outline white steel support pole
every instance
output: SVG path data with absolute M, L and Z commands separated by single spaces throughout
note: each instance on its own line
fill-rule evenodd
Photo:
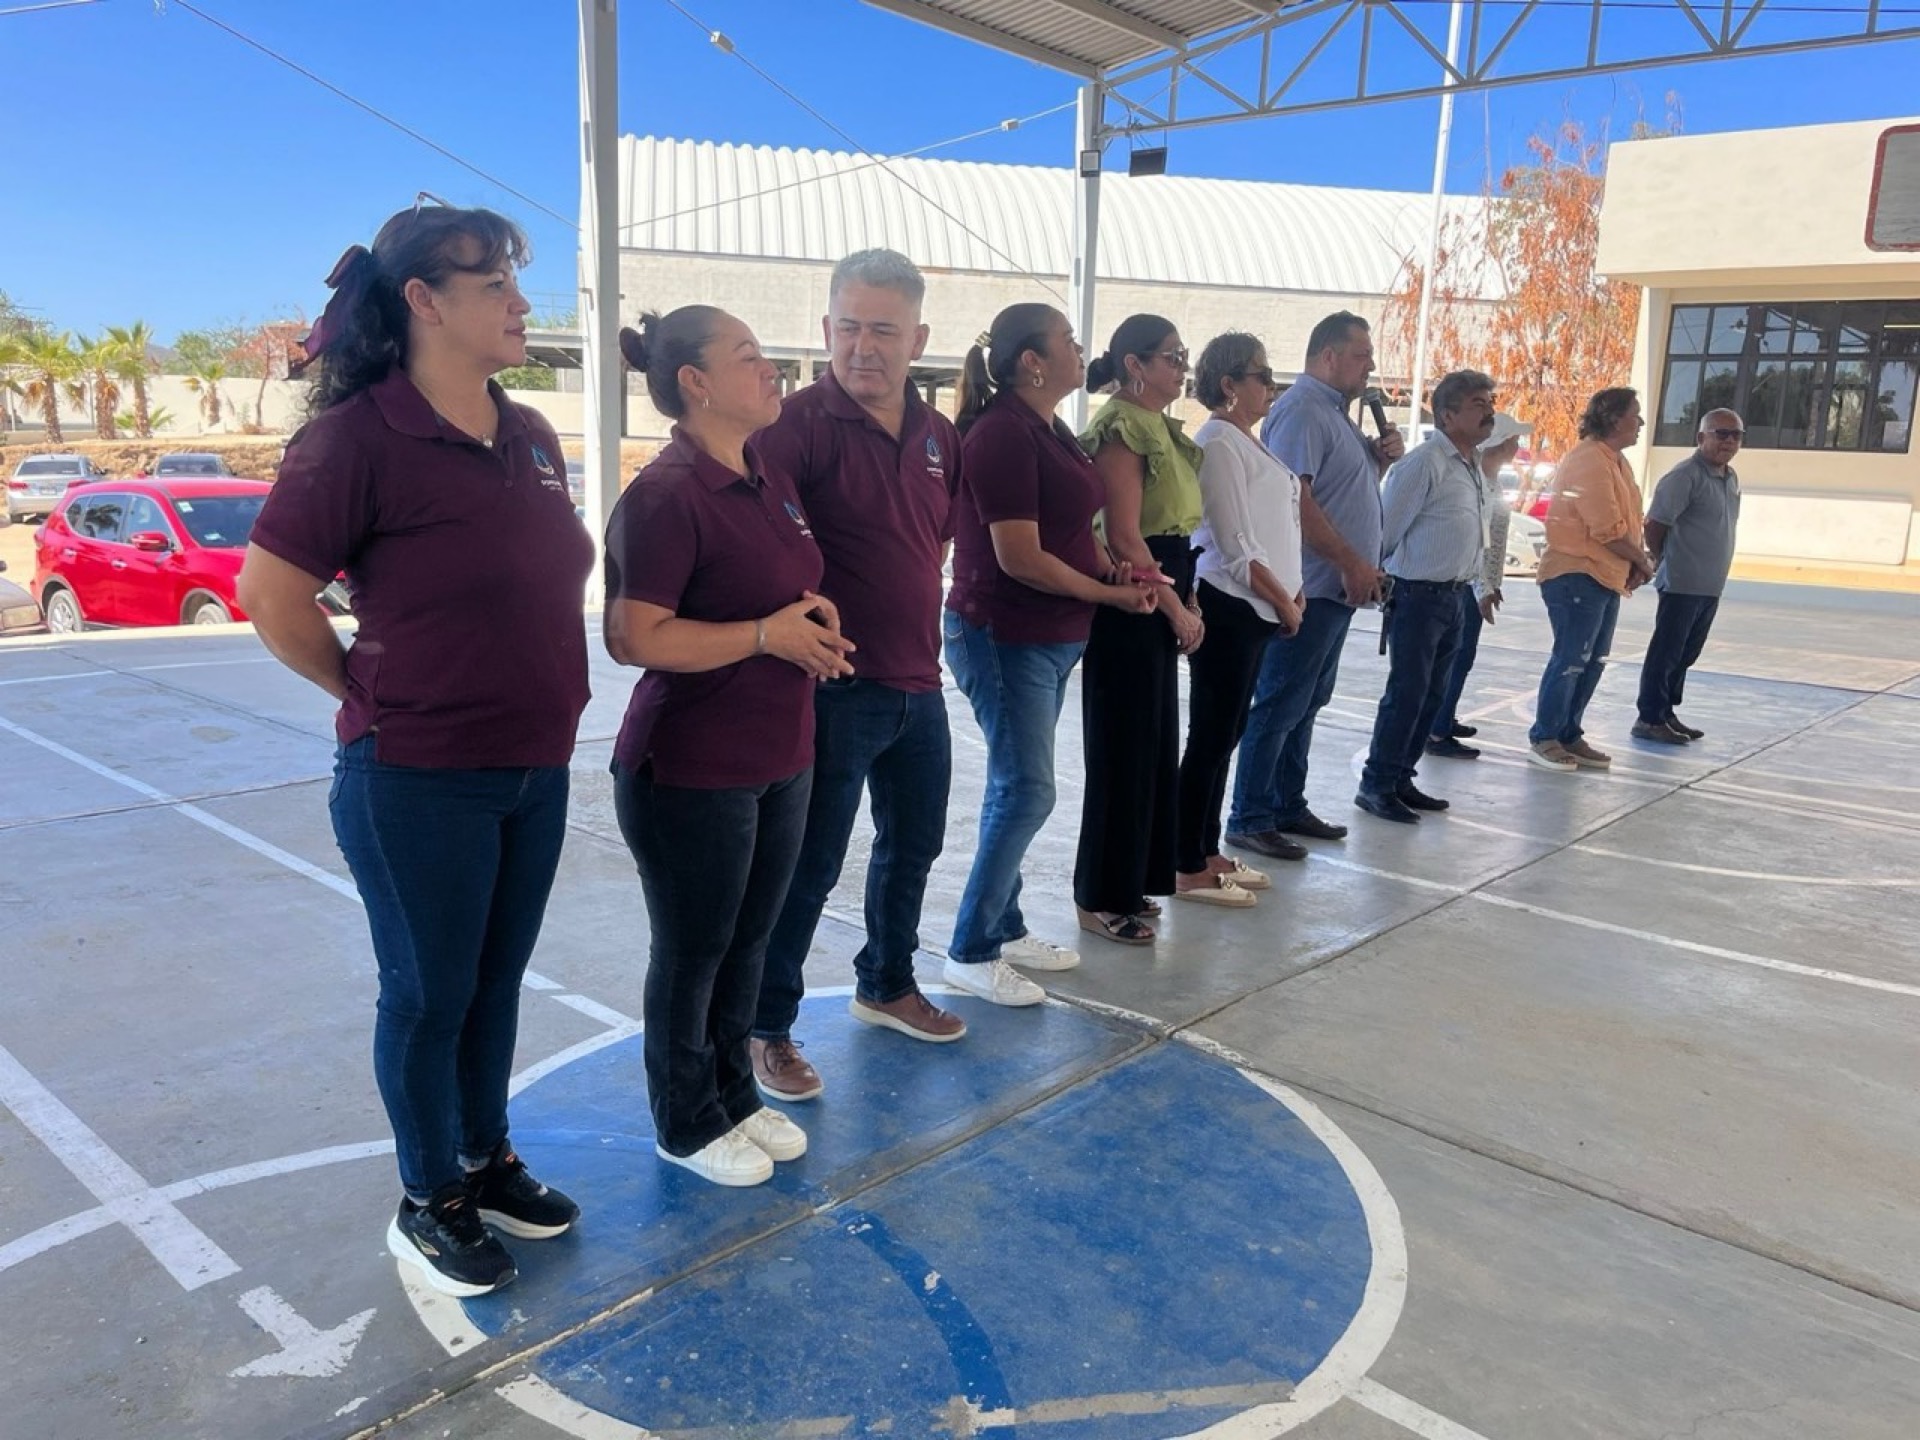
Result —
M 586 523 L 598 546 L 604 533 L 606 518 L 619 494 L 620 441 L 623 430 L 625 381 L 617 346 L 619 323 L 619 275 L 617 161 L 617 0 L 579 0 L 581 150 L 579 308 L 583 339 L 583 426 L 585 442 Z M 598 575 L 590 578 L 590 594 L 598 594 Z
M 1443 193 L 1449 149 L 1454 102 L 1454 68 L 1457 64 L 1464 6 L 1461 0 L 1452 0 L 1446 56 L 1448 69 L 1444 82 L 1448 87 L 1442 95 L 1434 164 L 1430 218 L 1418 313 L 1417 333 L 1411 380 L 1410 420 L 1407 434 L 1410 445 L 1417 435 L 1426 378 L 1434 273 L 1437 263 L 1443 207 Z
M 1097 135 L 1104 105 L 1104 86 L 1099 81 L 1082 87 L 1077 95 L 1073 233 L 1070 284 L 1070 320 L 1076 336 L 1090 357 L 1098 353 L 1105 340 L 1093 335 L 1098 248 L 1100 167 L 1103 144 Z M 1067 420 L 1076 433 L 1085 426 L 1088 409 L 1088 395 L 1083 388 L 1069 398 Z

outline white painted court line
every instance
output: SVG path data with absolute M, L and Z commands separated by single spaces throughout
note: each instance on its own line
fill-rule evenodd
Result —
M 1889 981 L 1767 957 L 1687 940 L 1535 905 L 1482 891 L 1473 892 L 1465 898 L 1555 921 L 1742 964 L 1883 992 L 1920 998 L 1920 985 Z
M 1354 1402 L 1426 1440 L 1486 1440 L 1485 1436 L 1434 1412 L 1364 1376 L 1351 1389 L 1349 1396 Z
M 190 1291 L 239 1271 L 239 1265 L 159 1193 L 74 1113 L 28 1072 L 5 1047 L 0 1045 L 0 1102 L 99 1200 L 110 1217 L 127 1228 L 181 1286 Z
M 1577 843 L 1567 847 L 1578 852 L 1679 871 L 1778 884 L 1864 888 L 1920 888 L 1920 877 L 1874 877 L 1812 876 L 1794 872 L 1752 870 L 1692 863 L 1583 843 Z
M 1723 778 L 1717 778 L 1710 782 L 1696 787 L 1709 793 L 1720 793 L 1798 802 L 1802 805 L 1819 808 L 1831 808 L 1868 815 L 1887 816 L 1911 821 L 1916 817 L 1913 808 L 1898 809 L 1836 799 L 1824 796 L 1811 796 L 1798 793 L 1746 785 Z

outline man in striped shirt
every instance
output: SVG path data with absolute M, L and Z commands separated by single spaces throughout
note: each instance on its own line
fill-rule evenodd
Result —
M 1431 726 L 1443 702 L 1461 627 L 1461 595 L 1478 575 L 1487 540 L 1488 512 L 1476 449 L 1494 428 L 1494 383 L 1486 374 L 1462 369 L 1445 375 L 1433 389 L 1431 405 L 1437 431 L 1392 466 L 1384 480 L 1382 546 L 1393 585 L 1388 637 L 1390 668 L 1355 804 L 1381 819 L 1414 824 L 1422 811 L 1444 811 L 1449 802 L 1425 794 L 1414 785 L 1415 771 Z

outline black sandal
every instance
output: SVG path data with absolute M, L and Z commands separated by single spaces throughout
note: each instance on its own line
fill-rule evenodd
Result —
M 1135 915 L 1114 915 L 1109 918 L 1098 913 L 1076 907 L 1080 928 L 1117 944 L 1136 946 L 1152 945 L 1156 938 L 1155 932 Z

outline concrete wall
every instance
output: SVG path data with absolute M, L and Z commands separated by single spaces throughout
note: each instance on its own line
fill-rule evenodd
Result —
M 1644 441 L 1630 457 L 1647 490 L 1688 451 L 1651 445 L 1673 308 L 1682 305 L 1861 299 L 1920 299 L 1920 254 L 1869 251 L 1864 240 L 1874 149 L 1887 121 L 1622 142 L 1610 148 L 1598 263 L 1605 274 L 1645 285 L 1632 376 L 1650 420 Z M 1738 550 L 1744 555 L 1880 564 L 1920 561 L 1920 448 L 1903 454 L 1752 449 L 1736 461 L 1745 492 Z

